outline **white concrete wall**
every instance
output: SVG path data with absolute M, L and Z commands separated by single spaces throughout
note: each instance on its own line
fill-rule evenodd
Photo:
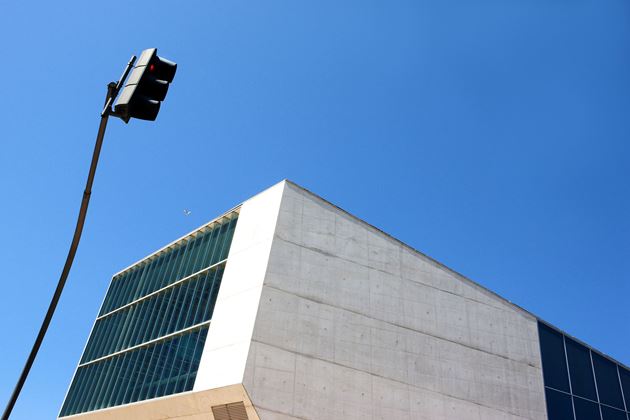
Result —
M 535 318 L 482 288 L 443 267 L 386 235 L 289 182 L 284 191 L 245 371 L 244 385 L 261 419 L 453 419 L 478 420 L 501 419 L 545 419 L 544 392 Z M 240 300 L 237 307 L 257 301 L 257 297 Z M 260 268 L 255 274 L 256 294 L 260 286 Z M 242 336 L 250 334 L 251 321 L 248 317 L 247 333 Z M 209 335 L 208 345 L 217 346 Z M 266 232 L 264 250 L 269 246 Z M 247 265 L 252 263 L 243 256 Z
M 265 275 L 281 200 L 286 183 L 282 182 L 248 200 L 242 204 L 215 307 L 201 359 L 193 391 L 200 391 L 242 383 L 244 372 Z

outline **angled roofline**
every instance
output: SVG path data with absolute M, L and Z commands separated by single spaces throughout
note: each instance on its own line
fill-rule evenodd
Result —
M 483 292 L 492 296 L 520 311 L 525 315 L 531 317 L 537 321 L 559 332 L 571 339 L 590 349 L 598 354 L 630 371 L 630 367 L 579 339 L 554 325 L 535 314 L 493 291 L 440 262 L 428 255 L 391 235 L 383 230 L 356 216 L 344 209 L 302 186 L 288 179 L 282 181 L 333 207 L 358 222 L 374 230 L 422 257 L 439 268 L 443 269 Z

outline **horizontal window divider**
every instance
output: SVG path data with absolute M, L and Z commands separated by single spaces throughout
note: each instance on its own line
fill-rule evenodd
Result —
M 211 320 L 207 320 L 209 321 L 202 322 L 186 328 L 139 344 L 116 352 L 111 354 L 106 355 L 79 365 L 77 369 L 91 365 L 99 362 L 143 347 L 147 347 L 158 342 L 168 340 L 168 339 L 176 336 L 185 334 L 194 330 L 200 329 L 211 324 Z
M 113 314 L 129 307 L 149 298 L 162 292 L 168 289 L 176 286 L 187 281 L 223 264 L 228 260 L 224 259 L 216 263 L 203 269 L 191 274 L 164 287 L 139 298 L 107 313 L 99 316 L 96 319 L 96 321 L 109 316 Z

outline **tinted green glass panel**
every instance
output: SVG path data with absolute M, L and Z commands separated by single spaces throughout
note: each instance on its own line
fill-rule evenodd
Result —
M 216 298 L 216 293 L 212 295 L 203 291 L 218 290 L 221 275 L 223 270 L 220 266 L 165 290 L 135 304 L 98 320 L 93 331 L 102 339 L 89 340 L 81 363 L 85 363 L 104 356 L 172 333 L 209 320 L 211 316 L 211 311 L 206 311 L 204 316 L 199 316 L 195 313 L 199 308 L 209 306 L 208 297 Z
M 65 416 L 190 390 L 194 383 L 207 331 L 207 325 L 198 326 L 211 318 L 225 264 L 214 265 L 224 260 L 229 248 L 236 224 L 236 217 L 229 217 L 202 232 L 198 233 L 139 263 L 114 278 L 105 298 L 62 409 L 61 416 Z
M 72 386 L 61 415 L 65 416 L 124 403 L 139 401 L 150 397 L 150 390 L 160 386 L 164 389 L 160 395 L 164 395 L 168 389 L 172 394 L 176 389 L 173 385 L 179 382 L 182 369 L 189 374 L 191 366 L 198 366 L 200 356 L 199 352 L 188 350 L 204 342 L 208 327 L 190 332 L 183 336 L 180 336 L 120 355 L 80 368 L 76 376 L 77 384 Z M 192 381 L 186 381 L 186 385 L 178 389 L 178 393 L 192 389 Z M 168 356 L 164 358 L 160 357 L 164 349 L 168 349 Z M 180 348 L 179 343 L 185 343 L 185 348 Z M 120 397 L 120 393 L 124 388 L 124 396 Z M 84 375 L 88 376 L 88 381 L 84 381 Z
M 193 238 L 187 239 L 158 256 L 140 263 L 136 266 L 119 275 L 112 281 L 112 285 L 105 299 L 99 315 L 104 315 L 139 298 L 222 260 L 226 258 L 236 224 L 237 219 L 232 217 L 231 221 L 227 219 Z

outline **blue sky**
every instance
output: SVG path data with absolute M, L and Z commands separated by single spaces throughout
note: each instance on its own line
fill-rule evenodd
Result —
M 156 123 L 110 121 L 82 243 L 57 312 L 12 419 L 52 419 L 57 413 L 112 274 L 283 178 L 291 179 L 625 363 L 630 365 L 630 141 L 630 4 L 625 0 L 503 0 L 323 1 L 40 2 L 4 2 L 0 12 L 1 87 L 0 218 L 3 292 L 0 296 L 0 404 L 6 402 L 36 334 L 57 281 L 73 231 L 107 83 L 117 78 L 131 55 L 151 46 L 180 65 L 174 83 Z

